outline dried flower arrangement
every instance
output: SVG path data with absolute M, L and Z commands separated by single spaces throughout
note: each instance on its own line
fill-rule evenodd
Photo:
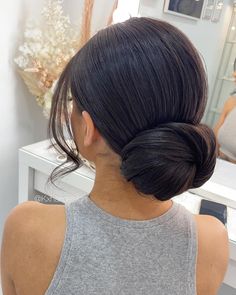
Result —
M 86 43 L 90 37 L 90 32 L 92 13 L 94 2 L 94 0 L 84 0 L 84 6 L 81 29 L 78 28 L 72 25 L 69 17 L 64 15 L 62 5 L 64 0 L 48 0 L 42 12 L 42 20 L 40 25 L 29 22 L 26 25 L 26 29 L 24 33 L 24 43 L 19 48 L 19 54 L 15 61 L 19 68 L 19 72 L 30 92 L 32 94 L 36 97 L 37 103 L 41 106 L 46 117 L 49 116 L 51 105 L 51 100 L 56 83 L 65 65 L 84 43 Z
M 80 28 L 72 25 L 69 17 L 64 15 L 63 10 L 63 0 L 47 0 L 46 4 L 42 11 L 42 19 L 40 25 L 29 21 L 26 25 L 26 29 L 24 33 L 24 42 L 19 48 L 19 54 L 15 59 L 18 69 L 20 75 L 23 79 L 30 93 L 35 97 L 38 104 L 43 108 L 43 112 L 46 117 L 49 117 L 51 106 L 51 101 L 57 81 L 64 67 L 74 54 L 88 41 L 91 36 L 91 25 L 94 0 L 84 0 L 84 5 L 81 26 Z M 95 172 L 95 167 L 94 163 L 88 161 L 80 155 L 79 156 L 84 164 Z M 113 12 L 117 8 L 118 0 L 115 0 L 107 25 L 111 25 Z M 62 153 L 61 161 L 66 161 L 66 155 Z

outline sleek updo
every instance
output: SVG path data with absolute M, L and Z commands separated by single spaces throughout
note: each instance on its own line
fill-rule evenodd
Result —
M 113 25 L 98 32 L 71 60 L 63 72 L 58 83 L 53 99 L 50 121 L 51 134 L 63 151 L 67 153 L 68 157 L 74 164 L 66 173 L 79 167 L 82 163 L 66 142 L 63 134 L 62 117 L 66 122 L 70 133 L 67 99 L 71 93 L 80 111 L 86 110 L 92 118 L 97 128 L 110 147 L 121 157 L 121 173 L 127 180 L 132 182 L 141 193 L 154 195 L 158 200 L 166 200 L 191 188 L 195 188 L 200 186 L 209 179 L 213 172 L 216 159 L 216 147 L 214 134 L 206 125 L 200 124 L 206 104 L 207 96 L 207 80 L 205 70 L 198 52 L 186 36 L 179 30 L 173 26 L 163 21 L 146 18 L 132 18 L 126 22 Z

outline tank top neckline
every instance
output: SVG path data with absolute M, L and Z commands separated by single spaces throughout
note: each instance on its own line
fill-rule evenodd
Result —
M 124 219 L 117 216 L 115 216 L 106 211 L 94 203 L 89 196 L 90 195 L 86 195 L 83 199 L 84 204 L 89 210 L 94 215 L 91 215 L 95 218 L 101 219 L 105 221 L 113 224 L 117 226 L 121 226 L 137 228 L 144 228 L 162 225 L 164 223 L 165 223 L 170 220 L 176 215 L 179 209 L 180 205 L 172 201 L 172 205 L 170 209 L 163 214 L 154 218 L 145 220 L 140 220 Z

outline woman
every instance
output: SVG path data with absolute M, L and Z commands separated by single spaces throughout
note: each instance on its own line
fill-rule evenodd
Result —
M 231 94 L 231 96 L 229 97 L 225 103 L 219 119 L 214 129 L 215 134 L 218 141 L 218 153 L 220 157 L 221 158 L 230 162 L 235 163 L 236 163 L 236 127 L 235 129 L 236 123 L 236 90 L 234 90 Z M 233 75 L 235 79 L 236 77 L 236 59 L 234 62 L 234 73 Z
M 79 159 L 66 143 L 63 133 L 65 120 L 70 133 L 70 119 L 74 141 L 81 155 L 96 164 L 96 179 L 91 193 L 70 204 L 47 206 L 30 201 L 15 208 L 6 221 L 2 253 L 2 270 L 4 295 L 101 294 L 186 294 L 211 295 L 216 294 L 226 271 L 228 256 L 228 240 L 225 228 L 218 220 L 209 216 L 194 216 L 182 207 L 172 202 L 171 198 L 191 188 L 200 186 L 212 175 L 215 164 L 215 138 L 211 130 L 200 123 L 206 103 L 207 88 L 205 72 L 197 51 L 183 33 L 168 23 L 146 18 L 133 18 L 100 31 L 72 58 L 61 76 L 54 95 L 50 121 L 50 129 L 56 141 L 74 163 L 73 170 L 80 165 Z M 68 100 L 71 92 L 73 99 L 73 110 L 70 118 Z

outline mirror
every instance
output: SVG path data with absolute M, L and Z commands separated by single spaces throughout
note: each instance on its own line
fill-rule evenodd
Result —
M 217 182 L 223 185 L 225 183 L 232 188 L 236 189 L 236 185 L 234 184 L 233 177 L 236 173 L 236 86 L 235 82 L 236 74 L 236 39 L 236 6 L 230 1 L 204 1 L 201 18 L 197 19 L 188 19 L 185 15 L 177 14 L 171 14 L 165 9 L 168 2 L 178 10 L 177 6 L 184 2 L 184 0 L 161 1 L 147 0 L 140 0 L 139 15 L 162 19 L 174 25 L 184 32 L 191 40 L 201 54 L 206 66 L 208 76 L 209 88 L 208 102 L 202 122 L 213 128 L 216 134 L 218 143 L 219 157 L 216 168 Z M 228 178 L 232 178 L 230 182 Z
M 219 65 L 217 76 L 215 81 L 210 103 L 211 103 L 208 120 L 211 125 L 214 126 L 214 130 L 218 141 L 219 157 L 222 159 L 230 162 L 236 164 L 236 138 L 235 134 L 236 112 L 236 86 L 235 84 L 236 74 L 236 11 L 234 8 L 232 15 L 227 34 L 221 59 Z

